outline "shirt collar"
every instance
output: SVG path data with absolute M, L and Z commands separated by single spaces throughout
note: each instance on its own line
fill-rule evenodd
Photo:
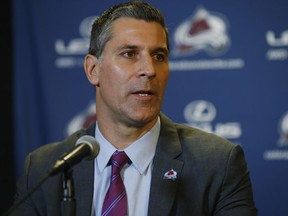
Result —
M 140 174 L 144 174 L 154 157 L 157 143 L 160 132 L 160 119 L 159 116 L 157 121 L 150 131 L 149 131 L 133 143 L 126 148 L 124 150 L 132 162 L 132 163 Z M 95 131 L 96 139 L 99 143 L 100 147 L 100 151 L 96 159 L 96 163 L 100 172 L 103 172 L 109 161 L 112 155 L 117 149 L 104 137 L 100 131 L 97 122 Z

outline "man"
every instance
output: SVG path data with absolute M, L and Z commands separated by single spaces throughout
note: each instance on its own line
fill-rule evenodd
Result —
M 217 136 L 173 122 L 160 112 L 162 101 L 169 76 L 168 56 L 169 52 L 168 35 L 162 14 L 156 9 L 147 3 L 136 1 L 122 3 L 110 9 L 97 18 L 93 25 L 89 53 L 85 59 L 84 67 L 88 80 L 96 89 L 96 97 L 97 123 L 90 128 L 81 130 L 72 135 L 62 142 L 46 145 L 33 152 L 27 157 L 25 165 L 25 173 L 18 183 L 18 199 L 37 184 L 41 177 L 62 154 L 72 150 L 78 138 L 84 135 L 93 135 L 100 144 L 100 152 L 95 160 L 84 161 L 73 167 L 73 175 L 76 204 L 76 215 L 106 215 L 110 212 L 117 211 L 113 215 L 119 215 L 123 211 L 123 215 L 137 216 L 146 215 L 163 216 L 167 215 L 220 216 L 253 216 L 258 214 L 254 204 L 249 174 L 241 147 L 233 144 Z M 51 215 L 55 216 L 61 214 L 62 183 L 62 175 L 58 174 L 48 179 L 21 205 L 14 211 L 12 215 Z M 113 160 L 111 156 L 125 152 L 127 156 L 121 171 L 121 178 L 115 177 L 125 184 L 118 201 L 113 201 L 113 205 L 105 204 L 110 185 L 114 181 Z

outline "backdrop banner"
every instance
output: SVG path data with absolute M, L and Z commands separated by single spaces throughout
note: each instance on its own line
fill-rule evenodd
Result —
M 282 0 L 248 1 L 229 1 L 225 0 L 213 1 L 190 0 L 174 1 L 151 1 L 150 2 L 164 13 L 169 30 L 171 47 L 170 60 L 171 73 L 162 111 L 176 122 L 183 123 L 217 134 L 243 146 L 251 175 L 256 203 L 260 216 L 288 216 L 288 188 L 288 70 L 288 1 Z M 119 1 L 101 1 L 91 0 L 73 1 L 63 0 L 59 1 L 39 0 L 13 0 L 14 27 L 14 98 L 15 142 L 16 174 L 21 176 L 25 156 L 31 151 L 44 144 L 62 140 L 77 129 L 88 126 L 95 119 L 95 91 L 86 78 L 83 67 L 83 61 L 88 48 L 91 23 L 99 14 Z

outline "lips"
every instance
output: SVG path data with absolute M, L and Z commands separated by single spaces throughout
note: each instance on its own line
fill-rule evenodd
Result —
M 150 96 L 154 94 L 152 91 L 142 90 L 138 91 L 132 93 L 136 95 L 143 96 L 143 97 L 146 96 Z

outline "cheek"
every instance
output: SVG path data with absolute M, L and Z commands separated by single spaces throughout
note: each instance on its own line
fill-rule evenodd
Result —
M 101 86 L 105 90 L 107 94 L 114 95 L 119 94 L 121 91 L 121 86 L 126 86 L 123 84 L 127 83 L 125 81 L 127 78 L 124 71 L 120 67 L 113 65 L 113 63 L 111 64 L 104 65 L 101 67 L 106 69 L 102 69 L 100 74 L 99 75 L 99 86 Z
M 162 80 L 160 82 L 163 89 L 165 92 L 165 89 L 168 83 L 169 77 L 169 72 L 167 73 L 163 73 L 163 74 L 160 80 Z
M 99 84 L 101 85 L 105 85 L 105 86 L 109 85 L 109 83 L 113 82 L 114 78 L 113 80 L 113 72 L 114 74 L 113 68 L 110 67 L 110 65 L 104 64 L 102 64 L 100 69 L 99 76 Z

